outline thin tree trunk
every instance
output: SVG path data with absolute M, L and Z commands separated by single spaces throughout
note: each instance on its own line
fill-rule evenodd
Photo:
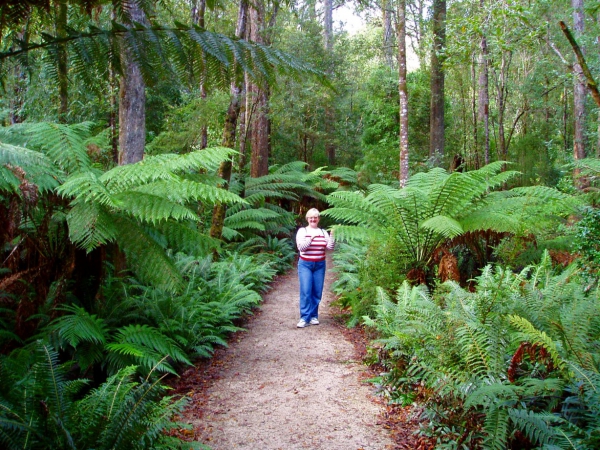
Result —
M 497 96 L 496 100 L 498 108 L 498 157 L 505 162 L 508 158 L 508 146 L 506 140 L 506 134 L 504 128 L 504 118 L 506 111 L 506 101 L 508 86 L 508 72 L 512 59 L 512 52 L 503 52 L 500 67 L 500 72 L 496 74 L 496 86 Z
M 269 109 L 269 91 L 264 82 L 264 88 L 255 83 L 251 83 L 247 88 L 247 92 L 254 102 L 250 134 L 251 148 L 251 164 L 250 173 L 251 177 L 259 177 L 268 174 L 269 156 L 269 151 L 270 145 L 269 138 L 269 121 L 268 117 Z M 265 6 L 263 0 L 256 0 L 249 5 L 249 38 L 251 41 L 263 44 L 268 44 L 268 40 L 266 36 L 266 30 L 264 25 L 265 19 Z M 277 11 L 274 10 L 269 25 L 273 24 Z
M 583 66 L 578 62 L 572 67 L 576 76 L 574 80 L 573 108 L 574 124 L 573 156 L 574 160 L 585 159 L 585 129 L 586 113 L 585 104 L 587 92 L 583 74 Z M 572 0 L 574 32 L 576 39 L 581 38 L 584 32 L 584 0 Z M 576 168 L 573 174 L 576 186 L 582 189 L 588 186 L 587 180 L 580 176 L 580 169 Z M 581 47 L 580 50 L 582 60 L 585 54 L 585 48 Z
M 248 123 L 247 108 L 246 84 L 244 81 L 243 87 L 242 98 L 246 100 L 246 101 L 242 101 L 239 118 L 239 159 L 238 164 L 240 172 L 243 172 L 246 166 L 247 162 L 247 151 L 246 146 L 248 131 L 246 124 Z
M 192 17 L 192 21 L 201 28 L 205 28 L 205 20 L 206 4 L 206 0 L 199 0 L 197 4 L 194 0 L 191 13 Z M 200 149 L 205 149 L 208 143 L 207 130 L 207 126 L 203 124 L 201 128 L 200 145 Z M 206 99 L 207 95 L 205 83 L 206 75 L 206 67 L 204 67 L 203 72 L 201 76 L 200 91 L 200 96 L 203 100 Z
M 393 49 L 394 43 L 394 35 L 392 23 L 392 18 L 393 14 L 391 0 L 384 0 L 382 3 L 383 37 L 383 50 L 386 64 L 390 70 L 394 70 L 394 53 Z
M 112 58 L 109 62 L 108 73 L 109 101 L 110 108 L 109 115 L 109 125 L 110 133 L 111 151 L 112 159 L 115 164 L 119 164 L 119 149 L 118 126 L 118 116 L 117 93 L 117 79 Z M 116 12 L 113 6 L 111 13 L 112 20 L 116 20 Z M 113 47 L 112 42 L 110 47 Z M 112 37 L 108 39 L 115 39 Z
M 600 158 L 600 109 L 598 112 L 598 117 L 597 122 L 598 120 L 597 128 L 597 132 L 596 153 L 596 158 Z M 597 43 L 600 50 L 600 36 L 598 36 L 596 40 Z M 597 18 L 597 23 L 600 24 L 600 13 L 599 11 Z
M 445 141 L 444 130 L 445 126 L 444 119 L 444 70 L 443 66 L 444 60 L 443 53 L 445 46 L 446 35 L 445 31 L 446 13 L 446 0 L 433 0 L 433 46 L 431 54 L 431 101 L 430 124 L 430 147 L 429 156 L 434 166 L 439 166 L 443 160 Z
M 489 119 L 489 68 L 488 63 L 489 59 L 487 41 L 486 35 L 484 34 L 481 39 L 480 46 L 481 50 L 480 59 L 479 93 L 479 101 L 478 116 L 479 122 L 483 123 L 484 129 L 484 157 L 485 165 L 490 164 L 490 142 Z M 483 10 L 485 0 L 480 0 L 480 8 Z
M 326 51 L 330 52 L 333 48 L 333 31 L 332 8 L 332 0 L 324 0 L 324 46 Z
M 585 125 L 586 113 L 585 106 L 586 88 L 581 75 L 583 72 L 582 67 L 578 62 L 574 66 L 574 72 L 577 75 L 574 80 L 574 131 L 573 154 L 574 159 L 577 160 L 585 158 Z M 572 0 L 573 13 L 574 33 L 576 38 L 583 36 L 584 30 L 584 4 L 583 0 Z M 581 52 L 584 53 L 583 47 Z
M 325 107 L 325 152 L 330 166 L 335 166 L 335 159 L 336 149 L 334 141 L 335 115 L 335 111 L 331 103 L 329 98 Z M 332 74 L 333 70 L 332 66 L 333 40 L 332 0 L 324 0 L 324 44 L 326 57 L 328 62 L 327 73 Z
M 145 104 L 146 100 L 145 85 L 140 68 L 128 50 L 124 50 L 122 57 L 124 64 L 123 74 L 120 80 L 119 125 L 119 165 L 134 163 L 143 160 L 146 133 L 145 124 Z M 130 22 L 146 23 L 146 18 L 144 13 L 136 2 L 131 2 L 128 9 Z
M 478 110 L 477 106 L 478 94 L 478 86 L 476 66 L 477 55 L 474 52 L 471 62 L 471 83 L 472 83 L 470 91 L 471 95 L 471 111 L 473 127 L 473 147 L 474 151 L 473 160 L 473 166 L 476 170 L 480 168 L 480 154 L 479 150 L 478 127 L 479 123 L 478 120 Z
M 563 112 L 562 119 L 563 131 L 563 142 L 565 153 L 567 152 L 569 147 L 568 136 L 568 103 L 569 105 L 568 98 L 568 91 L 565 83 L 563 90 Z
M 241 85 L 233 81 L 230 87 L 230 101 L 225 122 L 222 138 L 222 146 L 230 148 L 234 148 L 235 146 L 237 123 L 240 111 L 242 98 L 241 97 L 243 90 Z M 210 236 L 214 238 L 221 239 L 226 212 L 226 204 L 217 203 L 213 210 L 210 232 Z M 236 38 L 243 38 L 246 34 L 246 28 L 248 4 L 246 0 L 240 0 L 236 31 Z M 218 173 L 225 183 L 224 188 L 227 189 L 231 178 L 232 166 L 232 160 L 228 159 L 220 164 Z
M 406 0 L 399 0 L 397 10 L 397 19 L 396 28 L 398 48 L 399 94 L 399 179 L 400 187 L 405 187 L 408 181 L 409 171 L 408 132 L 408 101 L 407 76 L 406 33 Z

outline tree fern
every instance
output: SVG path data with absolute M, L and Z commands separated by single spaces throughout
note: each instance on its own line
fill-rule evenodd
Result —
M 17 192 L 22 180 L 17 168 L 20 168 L 23 172 L 23 177 L 35 185 L 41 193 L 46 193 L 53 190 L 59 185 L 59 181 L 62 177 L 60 170 L 53 164 L 51 160 L 42 153 L 20 146 L 8 144 L 1 134 L 2 129 L 0 129 L 0 191 Z
M 66 37 L 59 37 L 43 34 L 39 42 L 16 41 L 10 50 L 0 53 L 0 61 L 16 57 L 43 48 L 51 66 L 56 66 L 58 57 L 57 46 L 64 45 L 70 52 L 74 73 L 92 88 L 97 87 L 93 81 L 106 77 L 106 67 L 123 68 L 121 57 L 126 53 L 136 61 L 147 84 L 152 85 L 161 77 L 177 78 L 183 83 L 197 82 L 201 76 L 206 85 L 226 86 L 231 79 L 238 74 L 234 71 L 243 71 L 256 81 L 273 80 L 278 73 L 287 73 L 293 75 L 313 76 L 326 84 L 325 78 L 320 72 L 292 56 L 271 47 L 236 39 L 198 27 L 177 23 L 170 27 L 155 24 L 147 25 L 136 23 L 128 26 L 113 21 L 111 29 L 103 29 L 91 24 L 86 31 L 69 29 Z
M 405 259 L 412 267 L 421 268 L 432 263 L 432 256 L 435 250 L 446 241 L 471 231 L 490 230 L 497 232 L 518 232 L 523 230 L 522 222 L 528 214 L 528 223 L 533 223 L 543 211 L 542 206 L 561 202 L 563 215 L 570 198 L 551 189 L 517 189 L 510 192 L 511 198 L 519 198 L 519 207 L 510 208 L 498 200 L 507 196 L 493 196 L 490 191 L 514 176 L 515 172 L 500 175 L 501 163 L 495 163 L 477 171 L 448 173 L 439 168 L 413 175 L 403 190 L 381 185 L 370 185 L 367 193 L 342 191 L 331 193 L 327 198 L 332 207 L 323 214 L 347 226 L 336 231 L 337 240 L 364 241 L 374 236 L 399 242 Z

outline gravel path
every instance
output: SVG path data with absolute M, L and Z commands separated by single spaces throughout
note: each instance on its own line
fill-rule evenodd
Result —
M 334 321 L 329 303 L 334 299 L 329 290 L 332 280 L 332 272 L 327 271 L 323 300 L 320 309 L 320 325 L 298 329 L 298 284 L 296 270 L 292 271 L 276 280 L 271 291 L 266 294 L 260 311 L 245 325 L 247 332 L 240 333 L 212 366 L 211 380 L 200 395 L 192 395 L 192 404 L 185 418 L 200 432 L 196 438 L 216 450 L 226 450 L 240 448 L 268 450 L 320 449 L 335 450 L 374 450 L 393 449 L 394 445 L 386 430 L 377 425 L 382 406 L 373 401 L 373 388 L 359 380 L 365 368 L 359 361 L 354 361 L 354 346 L 345 339 L 339 326 Z

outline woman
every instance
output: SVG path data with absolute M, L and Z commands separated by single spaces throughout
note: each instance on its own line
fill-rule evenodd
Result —
M 312 208 L 306 214 L 308 226 L 298 230 L 296 237 L 296 242 L 300 255 L 298 263 L 298 272 L 300 288 L 300 320 L 297 325 L 298 328 L 303 328 L 309 325 L 319 325 L 318 310 L 322 295 L 326 268 L 325 251 L 334 249 L 333 231 L 330 236 L 327 231 L 318 227 L 320 213 L 316 208 Z

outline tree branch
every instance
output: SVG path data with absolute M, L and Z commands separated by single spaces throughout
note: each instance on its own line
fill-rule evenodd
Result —
M 558 23 L 574 51 L 581 69 L 586 85 L 591 92 L 595 102 L 600 107 L 600 92 L 592 74 L 588 66 L 582 51 L 568 27 L 562 20 Z

